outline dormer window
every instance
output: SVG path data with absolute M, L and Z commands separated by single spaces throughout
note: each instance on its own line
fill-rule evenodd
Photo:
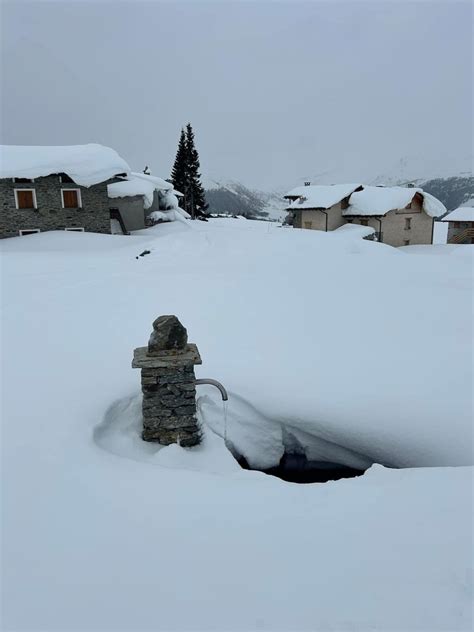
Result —
M 60 183 L 74 183 L 74 182 L 70 176 L 65 173 L 63 173 L 59 174 Z

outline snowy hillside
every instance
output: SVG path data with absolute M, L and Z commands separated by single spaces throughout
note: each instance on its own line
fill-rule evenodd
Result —
M 468 246 L 411 247 L 396 250 L 345 231 L 330 233 L 286 229 L 267 222 L 227 219 L 163 224 L 129 237 L 53 231 L 1 242 L 3 322 L 3 553 L 4 627 L 9 630 L 160 630 L 287 630 L 369 632 L 471 630 L 472 618 L 472 381 L 471 350 L 472 247 Z M 204 444 L 192 449 L 143 443 L 140 438 L 140 377 L 131 367 L 133 349 L 146 343 L 155 316 L 176 313 L 203 357 L 196 376 L 219 379 L 230 393 L 227 411 L 213 387 L 199 386 L 199 417 L 204 433 Z M 255 471 L 242 470 L 227 448 L 244 456 L 253 468 L 276 465 L 285 451 L 293 451 L 324 467 L 334 463 L 368 470 L 362 477 L 323 484 L 295 485 Z
M 209 208 L 209 213 L 227 213 L 235 215 L 242 215 L 248 217 L 257 217 L 282 221 L 286 215 L 285 209 L 286 205 L 283 195 L 273 192 L 266 192 L 249 189 L 241 183 L 233 181 L 225 182 L 221 182 L 208 178 L 204 178 L 203 182 L 206 190 L 206 198 Z

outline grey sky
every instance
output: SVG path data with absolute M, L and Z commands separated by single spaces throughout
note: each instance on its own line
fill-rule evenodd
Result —
M 420 170 L 434 165 L 450 170 L 456 162 L 466 162 L 472 151 L 472 2 L 214 2 L 84 2 L 64 0 L 60 2 L 1 2 L 2 48 L 2 142 L 12 144 L 75 144 L 97 141 L 115 148 L 136 170 L 148 164 L 155 174 L 167 177 L 174 158 L 180 127 L 190 119 L 194 127 L 203 172 L 214 178 L 235 179 L 259 188 L 285 187 L 324 172 L 333 179 L 357 180 L 382 173 L 401 158 L 416 156 Z

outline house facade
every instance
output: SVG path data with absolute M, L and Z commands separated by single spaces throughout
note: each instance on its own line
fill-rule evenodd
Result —
M 19 236 L 45 231 L 60 230 L 111 233 L 109 204 L 107 186 L 129 171 L 128 165 L 111 149 L 96 144 L 82 146 L 46 147 L 1 146 L 0 185 L 0 238 Z
M 378 187 L 356 184 L 349 185 L 308 185 L 294 189 L 285 196 L 292 201 L 287 210 L 293 214 L 293 226 L 297 228 L 331 231 L 349 223 L 372 228 L 373 232 L 369 238 L 397 247 L 413 244 L 431 244 L 433 240 L 434 220 L 447 211 L 445 207 L 435 198 L 419 189 L 408 187 Z
M 459 207 L 444 217 L 442 221 L 448 223 L 447 242 L 449 244 L 474 244 L 474 207 Z

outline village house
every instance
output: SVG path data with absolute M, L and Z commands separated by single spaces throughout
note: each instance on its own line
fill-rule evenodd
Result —
M 447 212 L 444 205 L 431 195 L 418 188 L 410 187 L 394 187 L 370 186 L 358 184 L 316 185 L 307 184 L 290 191 L 285 197 L 292 201 L 287 209 L 293 216 L 293 227 L 327 231 L 335 230 L 348 223 L 372 228 L 369 238 L 394 246 L 404 246 L 412 244 L 433 244 L 434 220 Z
M 110 214 L 113 224 L 113 232 L 129 233 L 131 231 L 142 229 L 156 220 L 166 221 L 166 214 L 162 212 L 175 208 L 177 204 L 177 197 L 183 195 L 174 189 L 172 184 L 159 177 L 144 173 L 133 172 L 128 176 L 118 181 L 108 185 L 108 194 L 110 201 Z
M 314 185 L 307 183 L 303 186 L 297 187 L 288 192 L 284 197 L 292 201 L 287 210 L 293 214 L 293 227 L 325 231 L 332 231 L 347 223 L 342 214 L 344 210 L 348 208 L 350 195 L 355 191 L 362 188 L 360 184 Z
M 463 206 L 454 210 L 440 220 L 448 223 L 447 244 L 474 244 L 474 207 Z
M 96 144 L 71 146 L 0 146 L 0 238 L 10 237 L 52 230 L 81 231 L 111 233 L 111 226 L 107 186 L 130 173 L 129 165 L 112 149 Z

